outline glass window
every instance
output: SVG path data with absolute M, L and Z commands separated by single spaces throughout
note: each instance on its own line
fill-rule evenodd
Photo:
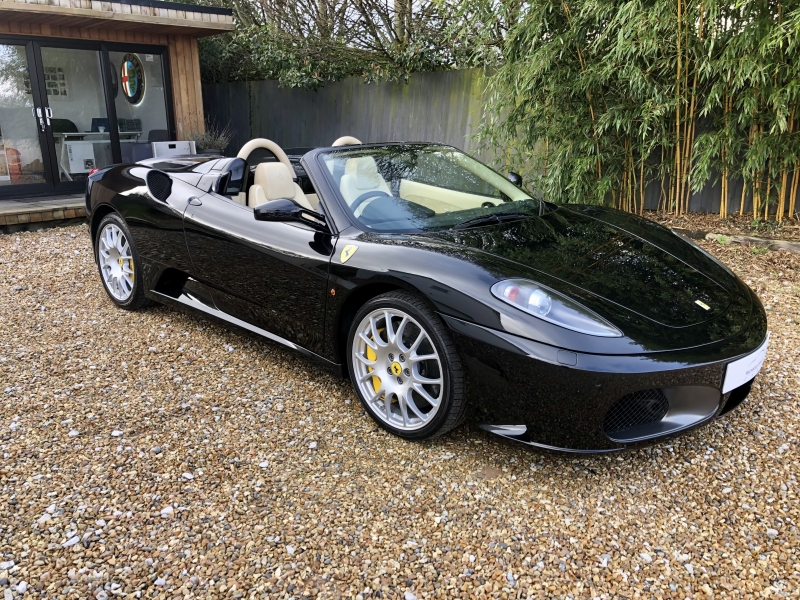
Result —
M 113 163 L 107 110 L 101 75 L 99 51 L 43 47 L 42 56 L 47 100 L 52 113 L 51 124 L 56 150 L 60 181 L 84 180 L 92 169 L 104 167 Z
M 33 113 L 34 106 L 25 47 L 20 45 L 0 45 L 0 186 L 42 183 L 46 182 L 40 142 L 38 122 Z
M 487 166 L 452 147 L 426 144 L 412 144 L 364 148 L 355 147 L 327 152 L 321 155 L 325 172 L 338 190 L 346 208 L 364 229 L 379 231 L 418 231 L 453 227 L 470 220 L 509 218 L 519 213 L 537 215 L 544 205 Z
M 112 82 L 114 101 L 120 132 L 120 141 L 123 162 L 135 162 L 144 158 L 152 157 L 150 142 L 173 140 L 169 133 L 164 75 L 161 55 L 135 52 L 111 51 L 109 55 L 113 73 Z

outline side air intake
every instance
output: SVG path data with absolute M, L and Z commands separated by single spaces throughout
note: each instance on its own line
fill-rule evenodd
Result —
M 152 170 L 147 174 L 146 179 L 148 189 L 152 196 L 163 202 L 171 195 L 172 179 L 166 174 L 160 171 Z
M 619 399 L 610 409 L 606 415 L 604 422 L 604 429 L 607 435 L 618 434 L 623 431 L 663 420 L 669 409 L 669 402 L 661 389 L 650 389 L 629 394 Z

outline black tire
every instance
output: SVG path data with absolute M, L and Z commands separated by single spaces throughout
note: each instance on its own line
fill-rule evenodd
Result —
M 461 361 L 450 333 L 440 318 L 424 300 L 406 291 L 392 291 L 373 298 L 360 308 L 355 316 L 348 334 L 347 353 L 348 370 L 355 392 L 365 409 L 377 424 L 389 432 L 404 439 L 417 440 L 429 439 L 445 434 L 460 425 L 464 420 L 467 406 L 465 376 Z M 412 317 L 425 332 L 438 354 L 441 365 L 442 390 L 438 408 L 429 422 L 419 429 L 409 431 L 392 426 L 384 417 L 379 417 L 359 388 L 357 381 L 353 353 L 353 346 L 357 338 L 360 324 L 371 313 L 379 309 L 388 309 L 400 310 Z
M 103 217 L 99 225 L 94 243 L 95 257 L 102 285 L 111 301 L 122 309 L 134 311 L 152 305 L 152 301 L 145 297 L 144 293 L 142 264 L 129 229 L 123 218 L 116 213 L 111 213 Z M 130 247 L 133 264 L 133 287 L 129 296 L 122 300 L 116 298 L 109 289 L 102 271 L 100 256 L 100 244 L 104 231 L 109 225 L 114 225 L 122 231 Z

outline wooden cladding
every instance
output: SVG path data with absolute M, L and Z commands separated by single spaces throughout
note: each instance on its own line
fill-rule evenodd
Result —
M 47 22 L 39 22 L 28 20 L 7 20 L 4 18 L 0 20 L 0 34 L 8 34 L 18 36 L 36 36 L 119 43 L 141 44 L 167 47 L 176 135 L 178 140 L 185 140 L 190 133 L 204 129 L 204 119 L 200 73 L 198 43 L 196 37 L 183 35 L 159 34 L 146 31 L 134 31 L 100 27 L 74 27 L 60 23 L 58 19 L 48 18 Z
M 186 139 L 190 133 L 204 130 L 204 119 L 198 45 L 197 38 L 185 36 L 170 36 L 169 41 L 169 56 L 173 97 L 173 104 L 177 139 L 182 140 Z
M 109 2 L 94 0 L 49 0 L 45 2 L 38 0 L 0 0 L 0 21 L 21 21 L 33 23 L 68 25 L 74 27 L 100 27 L 105 29 L 146 30 L 152 33 L 159 33 L 183 35 L 210 35 L 234 29 L 232 14 L 220 14 L 212 9 L 192 10 L 192 5 L 174 4 L 174 8 L 147 6 L 118 2 Z

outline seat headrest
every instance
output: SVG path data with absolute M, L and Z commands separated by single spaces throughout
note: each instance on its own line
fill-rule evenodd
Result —
M 345 175 L 349 175 L 354 186 L 360 190 L 367 190 L 380 189 L 386 186 L 386 182 L 379 172 L 374 158 L 370 156 L 348 159 L 345 165 Z
M 268 162 L 259 164 L 256 169 L 254 176 L 254 185 L 260 185 L 263 189 L 267 200 L 273 200 L 281 198 L 294 198 L 296 192 L 292 174 L 288 168 L 283 163 L 277 162 Z
M 361 145 L 362 142 L 356 138 L 351 136 L 342 136 L 333 142 L 332 147 L 337 147 L 351 145 Z

